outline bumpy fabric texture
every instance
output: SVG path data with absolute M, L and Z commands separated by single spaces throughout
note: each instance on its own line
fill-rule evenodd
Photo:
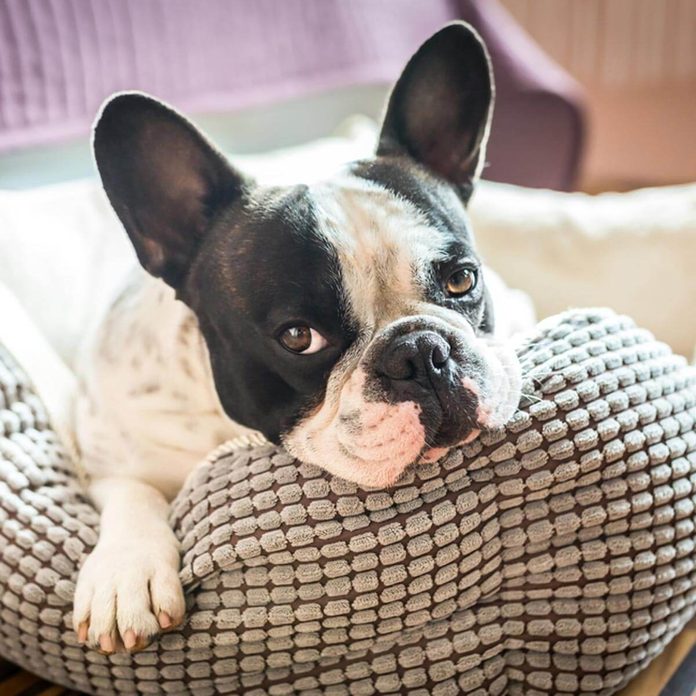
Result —
M 271 445 L 230 446 L 199 467 L 173 505 L 171 521 L 183 544 L 182 576 L 189 600 L 188 620 L 179 631 L 165 635 L 143 653 L 107 657 L 79 646 L 70 627 L 71 600 L 78 567 L 97 539 L 98 516 L 82 495 L 71 466 L 47 424 L 44 410 L 16 364 L 0 350 L 0 654 L 43 676 L 86 692 L 114 693 L 371 694 L 611 694 L 647 664 L 693 615 L 696 608 L 695 530 L 696 444 L 696 371 L 628 319 L 603 311 L 576 311 L 546 321 L 520 350 L 527 396 L 507 429 L 488 433 L 438 463 L 416 467 L 389 491 L 368 491 L 301 464 Z

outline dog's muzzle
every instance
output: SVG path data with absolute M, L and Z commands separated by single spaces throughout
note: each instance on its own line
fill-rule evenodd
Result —
M 344 379 L 331 401 L 325 401 L 320 408 L 285 437 L 284 444 L 300 460 L 321 465 L 331 472 L 366 485 L 383 486 L 392 484 L 409 464 L 437 460 L 453 446 L 471 441 L 483 429 L 499 427 L 510 418 L 519 401 L 520 385 L 519 364 L 511 346 L 499 344 L 490 336 L 477 336 L 470 325 L 453 313 L 445 314 L 447 319 L 429 315 L 415 315 L 401 318 L 378 331 L 365 348 L 357 363 Z
M 471 342 L 472 337 L 445 325 L 424 326 L 422 321 L 413 323 L 403 323 L 387 332 L 373 344 L 372 354 L 374 397 L 389 403 L 413 402 L 419 406 L 428 444 L 432 447 L 448 447 L 465 440 L 470 432 L 479 427 L 480 406 L 488 371 L 484 358 Z

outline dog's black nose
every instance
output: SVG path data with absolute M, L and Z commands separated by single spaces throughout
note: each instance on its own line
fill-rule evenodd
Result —
M 391 341 L 384 349 L 378 361 L 377 371 L 391 380 L 413 380 L 424 383 L 437 378 L 450 358 L 451 348 L 446 339 L 434 331 L 422 330 L 400 336 Z

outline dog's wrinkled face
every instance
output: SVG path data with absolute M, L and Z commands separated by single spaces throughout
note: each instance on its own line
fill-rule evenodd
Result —
M 409 62 L 391 97 L 375 159 L 355 163 L 326 183 L 282 189 L 261 188 L 234 171 L 182 117 L 145 95 L 118 95 L 104 108 L 95 133 L 95 153 L 108 196 L 120 216 L 146 269 L 168 282 L 195 313 L 208 347 L 216 387 L 223 407 L 232 419 L 284 444 L 298 458 L 365 485 L 381 486 L 393 483 L 410 463 L 434 460 L 456 444 L 472 440 L 481 429 L 502 425 L 513 413 L 519 398 L 520 376 L 513 350 L 492 340 L 493 315 L 464 207 L 482 164 L 492 102 L 492 90 L 487 56 L 477 36 L 466 25 L 453 23 L 431 38 Z
M 196 312 L 208 344 L 219 394 L 229 416 L 278 440 L 301 460 L 317 463 L 346 478 L 375 485 L 391 483 L 406 465 L 422 457 L 433 458 L 485 428 L 504 423 L 517 404 L 519 384 L 513 351 L 496 345 L 488 335 L 491 319 L 483 272 L 473 246 L 463 205 L 452 190 L 407 171 L 401 163 L 358 164 L 343 176 L 319 186 L 258 192 L 234 218 L 240 226 L 237 236 L 213 235 L 196 262 L 186 283 L 186 295 Z

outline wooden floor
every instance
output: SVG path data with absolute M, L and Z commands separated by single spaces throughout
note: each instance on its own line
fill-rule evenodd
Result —
M 51 684 L 34 675 L 29 673 L 10 663 L 0 660 L 0 696 L 77 696 L 78 692 Z

